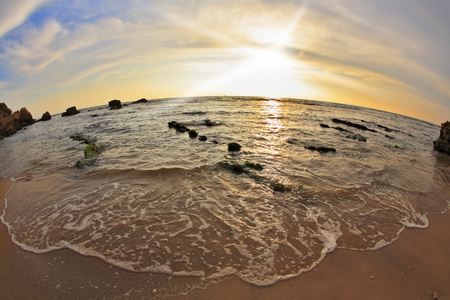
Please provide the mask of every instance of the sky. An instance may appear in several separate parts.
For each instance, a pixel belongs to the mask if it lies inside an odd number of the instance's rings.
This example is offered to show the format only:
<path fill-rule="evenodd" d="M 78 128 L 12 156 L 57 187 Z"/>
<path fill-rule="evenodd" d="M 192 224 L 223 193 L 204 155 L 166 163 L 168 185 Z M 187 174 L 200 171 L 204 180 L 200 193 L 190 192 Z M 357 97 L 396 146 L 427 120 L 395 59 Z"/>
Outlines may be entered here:
<path fill-rule="evenodd" d="M 0 2 L 0 102 L 5 102 L 13 111 L 26 106 L 37 119 L 46 111 L 56 114 L 71 106 L 82 108 L 105 104 L 114 99 L 132 101 L 142 98 L 152 99 L 157 98 L 226 95 L 301 98 L 350 104 L 394 112 L 439 124 L 450 119 L 450 17 L 450 1 L 444 0 L 271 0 L 92 0 L 63 1 L 59 0 L 6 0 Z"/>

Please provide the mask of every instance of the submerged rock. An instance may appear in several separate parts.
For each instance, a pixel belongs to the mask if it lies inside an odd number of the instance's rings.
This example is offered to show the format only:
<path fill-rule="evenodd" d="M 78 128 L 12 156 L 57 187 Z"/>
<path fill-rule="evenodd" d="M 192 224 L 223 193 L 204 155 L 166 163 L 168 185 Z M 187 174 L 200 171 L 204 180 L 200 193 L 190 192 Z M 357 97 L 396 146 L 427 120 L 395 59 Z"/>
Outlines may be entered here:
<path fill-rule="evenodd" d="M 191 131 L 190 130 L 190 129 L 184 125 L 175 121 L 172 121 L 168 123 L 169 128 L 174 128 L 177 132 L 182 133 Z"/>
<path fill-rule="evenodd" d="M 203 125 L 205 125 L 209 127 L 220 125 L 218 123 L 214 122 L 209 119 L 205 119 L 207 120 L 204 120 Z"/>
<path fill-rule="evenodd" d="M 450 155 L 450 120 L 446 122 L 441 124 L 440 135 L 438 139 L 433 142 L 434 146 L 434 149 L 440 152 Z"/>
<path fill-rule="evenodd" d="M 76 109 L 76 107 L 74 106 L 69 108 L 68 109 L 67 107 L 66 112 L 62 113 L 62 117 L 70 116 L 75 115 L 80 113 L 80 111 Z"/>
<path fill-rule="evenodd" d="M 84 154 L 86 158 L 92 158 L 98 156 L 100 151 L 98 146 L 96 144 L 90 143 L 84 150 Z"/>
<path fill-rule="evenodd" d="M 202 135 L 197 138 L 201 141 L 206 141 L 207 139 L 207 137 L 203 135 Z"/>
<path fill-rule="evenodd" d="M 111 109 L 121 109 L 122 107 L 121 101 L 119 100 L 114 99 L 114 100 L 109 101 L 108 105 L 110 108 Z"/>
<path fill-rule="evenodd" d="M 362 130 L 367 131 L 376 132 L 375 130 L 367 128 L 366 126 L 350 122 L 350 121 L 341 120 L 336 118 L 334 118 L 331 120 L 335 123 L 343 124 L 348 126 L 356 128 Z"/>
<path fill-rule="evenodd" d="M 321 152 L 319 153 L 336 152 L 336 149 L 331 147 L 325 147 L 321 146 L 317 147 L 313 146 L 305 146 L 306 149 Z"/>

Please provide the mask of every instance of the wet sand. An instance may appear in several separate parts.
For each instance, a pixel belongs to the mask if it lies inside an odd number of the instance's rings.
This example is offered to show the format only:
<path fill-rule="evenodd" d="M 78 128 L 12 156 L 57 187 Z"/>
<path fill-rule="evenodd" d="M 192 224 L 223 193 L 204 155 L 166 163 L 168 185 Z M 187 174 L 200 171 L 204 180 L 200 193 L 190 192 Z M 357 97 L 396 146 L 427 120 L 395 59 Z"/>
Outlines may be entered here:
<path fill-rule="evenodd" d="M 328 255 L 323 262 L 313 270 L 290 280 L 282 281 L 269 287 L 256 287 L 243 282 L 235 277 L 230 277 L 220 282 L 211 284 L 205 289 L 195 289 L 185 296 L 178 296 L 174 299 L 433 299 L 433 294 L 440 299 L 450 299 L 450 212 L 445 214 L 428 216 L 431 225 L 426 229 L 406 229 L 397 241 L 390 245 L 377 251 L 360 251 L 338 250 Z M 5 226 L 0 223 L 0 299 L 137 299 L 172 298 L 170 295 L 186 291 L 186 287 L 194 285 L 197 280 L 141 273 L 130 272 L 111 266 L 96 258 L 82 256 L 69 250 L 60 250 L 38 255 L 24 251 L 12 243 Z M 0 179 L 0 199 L 4 199 L 5 194 L 11 185 L 9 179 Z M 0 211 L 3 210 L 4 201 L 0 201 Z"/>

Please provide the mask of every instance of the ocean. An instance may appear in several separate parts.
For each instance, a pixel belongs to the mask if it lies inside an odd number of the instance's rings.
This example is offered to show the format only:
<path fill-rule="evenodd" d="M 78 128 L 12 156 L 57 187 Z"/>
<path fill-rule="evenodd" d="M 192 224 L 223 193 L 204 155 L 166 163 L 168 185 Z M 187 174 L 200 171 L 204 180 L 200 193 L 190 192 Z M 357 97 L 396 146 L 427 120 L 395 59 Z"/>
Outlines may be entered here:
<path fill-rule="evenodd" d="M 112 110 L 104 106 L 80 110 L 80 114 L 67 117 L 55 116 L 49 121 L 37 123 L 0 142 L 0 177 L 13 178 L 14 184 L 8 194 L 1 219 L 8 228 L 14 243 L 27 251 L 44 253 L 65 247 L 83 255 L 97 257 L 112 265 L 131 271 L 194 277 L 207 281 L 234 275 L 251 284 L 263 286 L 296 276 L 313 268 L 334 249 L 375 250 L 394 242 L 406 227 L 426 228 L 428 224 L 426 214 L 440 214 L 448 209 L 450 201 L 450 157 L 434 151 L 432 141 L 439 136 L 439 126 L 404 116 L 355 106 L 296 99 L 225 97 L 157 99 Z M 83 166 L 85 144 L 83 139 L 96 145 L 100 153 Z M 203 141 L 168 126 L 173 120 L 206 137 Z M 239 143 L 241 151 L 228 151 L 228 143 Z"/>

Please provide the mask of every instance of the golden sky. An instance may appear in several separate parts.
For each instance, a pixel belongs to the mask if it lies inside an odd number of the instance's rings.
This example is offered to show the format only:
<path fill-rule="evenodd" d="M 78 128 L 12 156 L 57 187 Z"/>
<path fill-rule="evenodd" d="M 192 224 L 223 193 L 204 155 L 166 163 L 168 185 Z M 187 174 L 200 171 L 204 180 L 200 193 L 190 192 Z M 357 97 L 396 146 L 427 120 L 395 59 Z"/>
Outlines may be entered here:
<path fill-rule="evenodd" d="M 26 106 L 37 119 L 47 110 L 52 114 L 64 111 L 69 106 L 80 108 L 105 104 L 112 99 L 130 101 L 145 98 L 183 97 L 209 95 L 234 95 L 303 98 L 351 104 L 390 111 L 418 118 L 438 124 L 450 119 L 450 61 L 448 57 L 450 46 L 450 2 L 437 0 L 400 0 L 396 1 L 342 0 L 297 1 L 293 0 L 230 0 L 226 1 L 204 0 L 157 0 L 103 1 L 21 0 L 0 3 L 0 100 L 15 110 Z"/>

